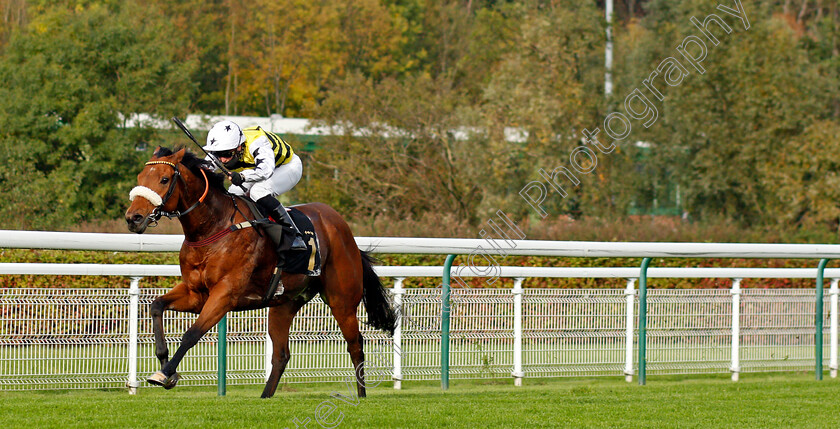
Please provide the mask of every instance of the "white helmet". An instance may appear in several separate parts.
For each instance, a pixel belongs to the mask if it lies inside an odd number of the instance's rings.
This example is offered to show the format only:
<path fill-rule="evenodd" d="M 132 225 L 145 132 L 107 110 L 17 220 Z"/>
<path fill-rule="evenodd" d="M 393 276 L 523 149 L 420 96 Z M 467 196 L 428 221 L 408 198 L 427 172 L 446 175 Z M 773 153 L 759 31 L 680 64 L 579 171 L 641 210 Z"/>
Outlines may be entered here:
<path fill-rule="evenodd" d="M 217 123 L 212 127 L 207 136 L 207 144 L 202 148 L 209 152 L 215 152 L 235 149 L 246 140 L 244 135 L 238 125 L 232 121 L 228 120 L 224 120 Z"/>

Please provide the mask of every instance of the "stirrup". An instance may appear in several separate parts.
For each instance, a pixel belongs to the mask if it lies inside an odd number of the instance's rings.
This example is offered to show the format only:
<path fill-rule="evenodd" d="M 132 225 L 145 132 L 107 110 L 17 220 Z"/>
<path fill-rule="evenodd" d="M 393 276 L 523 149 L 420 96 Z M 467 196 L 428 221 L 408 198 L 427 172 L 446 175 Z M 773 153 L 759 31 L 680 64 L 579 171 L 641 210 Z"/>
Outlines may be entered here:
<path fill-rule="evenodd" d="M 276 297 L 281 296 L 284 292 L 284 286 L 281 277 L 282 271 L 282 267 L 284 260 L 280 259 L 272 274 L 267 295 L 264 297 L 264 301 L 268 301 Z"/>

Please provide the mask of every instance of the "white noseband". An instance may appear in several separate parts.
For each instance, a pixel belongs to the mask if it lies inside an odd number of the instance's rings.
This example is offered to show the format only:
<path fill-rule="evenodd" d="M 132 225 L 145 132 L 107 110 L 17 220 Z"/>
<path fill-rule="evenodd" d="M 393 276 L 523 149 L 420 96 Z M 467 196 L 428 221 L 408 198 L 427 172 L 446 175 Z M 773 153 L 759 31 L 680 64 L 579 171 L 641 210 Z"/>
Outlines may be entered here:
<path fill-rule="evenodd" d="M 161 206 L 163 203 L 162 197 L 157 193 L 149 188 L 142 186 L 137 186 L 131 190 L 129 196 L 130 201 L 133 201 L 137 196 L 142 197 L 146 199 L 156 207 Z"/>

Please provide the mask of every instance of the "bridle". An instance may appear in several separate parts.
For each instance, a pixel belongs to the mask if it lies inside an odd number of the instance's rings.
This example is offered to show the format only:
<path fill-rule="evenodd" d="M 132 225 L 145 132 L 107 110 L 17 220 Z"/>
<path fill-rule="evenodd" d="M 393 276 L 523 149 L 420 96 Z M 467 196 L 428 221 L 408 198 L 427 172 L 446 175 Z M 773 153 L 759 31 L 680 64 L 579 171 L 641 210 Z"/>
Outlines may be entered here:
<path fill-rule="evenodd" d="M 173 211 L 166 211 L 161 209 L 168 202 L 175 190 L 177 178 L 186 184 L 180 172 L 177 164 L 166 161 L 149 161 L 144 165 L 157 165 L 159 164 L 172 166 L 175 172 L 171 179 L 169 187 L 159 203 L 147 217 L 144 223 L 149 227 L 156 227 L 161 217 L 175 218 L 179 218 L 194 210 L 197 206 L 203 202 L 208 193 L 209 187 L 209 182 L 205 173 L 202 168 L 201 171 L 205 181 L 205 189 L 201 197 L 187 209 L 182 212 L 177 210 Z M 142 187 L 137 186 L 130 195 L 132 201 L 135 194 L 135 190 Z M 143 196 L 138 193 L 137 195 Z"/>

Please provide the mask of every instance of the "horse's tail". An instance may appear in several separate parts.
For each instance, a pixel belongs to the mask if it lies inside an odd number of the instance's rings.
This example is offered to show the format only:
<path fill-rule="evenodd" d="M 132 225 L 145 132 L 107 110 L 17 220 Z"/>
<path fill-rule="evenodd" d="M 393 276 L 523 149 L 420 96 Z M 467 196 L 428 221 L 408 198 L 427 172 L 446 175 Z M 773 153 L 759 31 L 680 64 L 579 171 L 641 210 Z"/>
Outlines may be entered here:
<path fill-rule="evenodd" d="M 376 328 L 387 332 L 393 335 L 396 326 L 397 316 L 394 310 L 390 296 L 383 286 L 379 277 L 372 267 L 374 260 L 368 253 L 361 251 L 363 274 L 363 286 L 364 294 L 363 298 L 368 317 L 368 324 Z"/>

